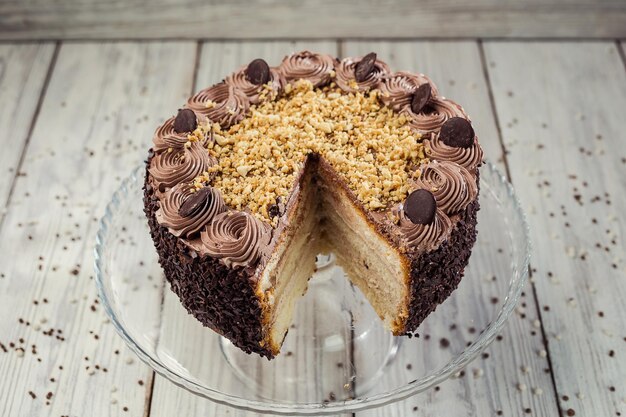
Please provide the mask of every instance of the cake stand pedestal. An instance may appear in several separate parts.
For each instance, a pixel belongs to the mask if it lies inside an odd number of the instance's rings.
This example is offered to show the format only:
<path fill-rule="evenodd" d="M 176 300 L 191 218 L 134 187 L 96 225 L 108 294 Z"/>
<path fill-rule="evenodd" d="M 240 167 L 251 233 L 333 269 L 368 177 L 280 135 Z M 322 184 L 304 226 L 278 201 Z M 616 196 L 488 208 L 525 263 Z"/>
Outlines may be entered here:
<path fill-rule="evenodd" d="M 220 347 L 225 359 L 239 379 L 251 389 L 263 397 L 272 398 L 283 395 L 287 398 L 320 398 L 320 391 L 328 401 L 352 399 L 364 394 L 375 384 L 397 353 L 401 338 L 394 337 L 383 325 L 361 292 L 351 284 L 340 267 L 335 264 L 335 256 L 331 255 L 318 255 L 316 272 L 309 282 L 307 293 L 297 304 L 293 322 L 279 355 L 271 361 L 261 357 L 244 353 L 223 336 L 220 341 Z"/>

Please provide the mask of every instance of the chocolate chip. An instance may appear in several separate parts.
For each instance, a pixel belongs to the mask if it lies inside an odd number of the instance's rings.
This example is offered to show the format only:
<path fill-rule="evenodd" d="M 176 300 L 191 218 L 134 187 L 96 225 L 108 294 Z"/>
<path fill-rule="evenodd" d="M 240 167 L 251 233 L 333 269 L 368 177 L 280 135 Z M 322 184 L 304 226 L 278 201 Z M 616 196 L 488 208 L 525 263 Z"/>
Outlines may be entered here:
<path fill-rule="evenodd" d="M 268 209 L 268 214 L 271 219 L 280 215 L 280 211 L 278 205 L 274 204 L 271 204 Z"/>
<path fill-rule="evenodd" d="M 360 62 L 357 63 L 355 69 L 355 77 L 357 82 L 361 82 L 365 81 L 370 73 L 374 70 L 375 66 L 375 62 L 377 57 L 376 53 L 372 52 L 363 57 Z"/>
<path fill-rule="evenodd" d="M 184 218 L 189 217 L 199 212 L 202 207 L 209 202 L 212 197 L 211 191 L 210 187 L 204 187 L 193 194 L 183 202 L 179 209 L 178 214 Z"/>
<path fill-rule="evenodd" d="M 404 212 L 411 222 L 418 224 L 424 224 L 422 225 L 430 224 L 434 221 L 436 210 L 436 201 L 433 195 L 430 191 L 423 189 L 412 191 L 406 199 L 404 205 Z"/>
<path fill-rule="evenodd" d="M 430 84 L 426 83 L 419 86 L 413 94 L 411 102 L 411 109 L 414 113 L 418 114 L 425 108 L 429 101 L 431 97 L 431 88 Z"/>
<path fill-rule="evenodd" d="M 445 144 L 452 147 L 463 148 L 468 148 L 473 145 L 475 134 L 473 129 L 469 121 L 460 117 L 454 117 L 447 120 L 442 126 L 439 137 L 443 142 Z"/>
<path fill-rule="evenodd" d="M 269 65 L 262 59 L 254 59 L 247 67 L 245 73 L 247 80 L 253 84 L 257 85 L 261 85 L 265 84 L 269 82 L 271 78 Z"/>
<path fill-rule="evenodd" d="M 282 201 L 281 197 L 278 197 L 275 204 L 273 204 L 269 205 L 268 210 L 268 214 L 270 218 L 272 218 L 283 215 L 285 211 L 285 206 L 282 202 Z"/>
<path fill-rule="evenodd" d="M 173 125 L 175 132 L 179 133 L 190 132 L 194 131 L 197 127 L 197 119 L 195 114 L 192 110 L 188 109 L 182 109 L 178 111 L 178 112 Z"/>

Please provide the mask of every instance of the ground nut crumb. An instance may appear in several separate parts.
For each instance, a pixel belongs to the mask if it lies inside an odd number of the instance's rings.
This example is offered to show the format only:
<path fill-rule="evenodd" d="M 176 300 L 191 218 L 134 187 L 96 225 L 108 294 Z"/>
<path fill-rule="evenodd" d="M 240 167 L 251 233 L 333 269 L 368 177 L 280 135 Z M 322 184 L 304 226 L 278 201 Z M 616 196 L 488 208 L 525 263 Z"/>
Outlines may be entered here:
<path fill-rule="evenodd" d="M 268 207 L 280 197 L 285 201 L 308 154 L 314 152 L 323 156 L 337 171 L 366 208 L 375 210 L 403 200 L 411 189 L 410 178 L 414 176 L 412 170 L 427 160 L 419 134 L 411 130 L 405 117 L 382 105 L 377 98 L 377 91 L 345 94 L 333 84 L 323 89 L 314 89 L 310 81 L 300 80 L 287 90 L 286 94 L 274 101 L 266 101 L 251 107 L 250 112 L 244 120 L 224 131 L 213 124 L 214 142 L 208 151 L 220 161 L 193 182 L 199 185 L 208 182 L 221 191 L 226 203 L 238 210 L 248 209 L 262 219 L 269 220 Z"/>

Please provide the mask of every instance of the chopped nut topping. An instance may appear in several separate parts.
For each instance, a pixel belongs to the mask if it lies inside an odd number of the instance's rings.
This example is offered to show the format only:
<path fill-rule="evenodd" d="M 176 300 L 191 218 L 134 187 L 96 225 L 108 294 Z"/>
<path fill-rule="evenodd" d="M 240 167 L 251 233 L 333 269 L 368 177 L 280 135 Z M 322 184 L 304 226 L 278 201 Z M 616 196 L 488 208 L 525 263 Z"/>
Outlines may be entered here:
<path fill-rule="evenodd" d="M 366 208 L 375 210 L 403 200 L 409 192 L 409 178 L 413 175 L 412 171 L 427 159 L 419 134 L 411 130 L 405 117 L 380 104 L 377 97 L 379 91 L 345 94 L 333 84 L 323 89 L 314 89 L 309 81 L 301 80 L 285 89 L 286 93 L 275 101 L 266 101 L 251 107 L 250 112 L 244 120 L 222 132 L 218 124 L 212 124 L 215 142 L 210 145 L 209 151 L 220 162 L 194 181 L 197 185 L 207 181 L 220 190 L 226 203 L 239 210 L 247 208 L 261 219 L 271 221 L 267 210 L 280 196 L 285 202 L 307 154 L 314 152 L 323 156 L 337 171 Z"/>

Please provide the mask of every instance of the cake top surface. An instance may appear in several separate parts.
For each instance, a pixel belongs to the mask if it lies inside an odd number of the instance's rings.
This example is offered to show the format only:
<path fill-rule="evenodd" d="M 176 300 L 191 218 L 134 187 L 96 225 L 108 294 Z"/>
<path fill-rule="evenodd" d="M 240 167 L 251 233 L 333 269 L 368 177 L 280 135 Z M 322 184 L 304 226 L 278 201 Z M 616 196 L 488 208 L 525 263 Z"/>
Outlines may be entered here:
<path fill-rule="evenodd" d="M 482 161 L 482 151 L 468 117 L 459 105 L 439 95 L 437 88 L 426 75 L 392 71 L 372 53 L 362 57 L 339 60 L 327 55 L 303 51 L 286 57 L 278 67 L 271 67 L 261 59 L 255 60 L 231 74 L 222 82 L 200 91 L 189 99 L 186 106 L 157 129 L 149 169 L 149 181 L 160 201 L 156 220 L 177 236 L 197 244 L 201 252 L 220 258 L 227 264 L 249 266 L 261 257 L 260 251 L 251 259 L 235 260 L 222 252 L 234 239 L 245 254 L 250 245 L 269 245 L 273 228 L 279 224 L 287 202 L 309 153 L 318 154 L 328 162 L 363 207 L 376 215 L 375 219 L 392 227 L 409 247 L 424 250 L 434 249 L 448 236 L 455 222 L 455 216 L 477 197 L 476 171 Z M 225 244 L 225 232 L 231 242 Z"/>
<path fill-rule="evenodd" d="M 248 117 L 223 132 L 218 125 L 214 125 L 214 142 L 209 143 L 209 153 L 218 159 L 218 163 L 208 169 L 208 175 L 202 175 L 195 180 L 197 186 L 209 182 L 221 191 L 226 203 L 237 210 L 247 209 L 268 221 L 273 220 L 267 210 L 279 199 L 286 200 L 307 154 L 316 153 L 324 157 L 337 171 L 367 209 L 377 210 L 405 199 L 408 192 L 411 167 L 416 167 L 426 160 L 420 134 L 410 128 L 406 117 L 381 104 L 377 97 L 379 90 L 345 94 L 335 85 L 315 89 L 309 80 L 300 80 L 286 88 L 285 94 L 277 100 L 268 100 L 251 108 Z"/>

